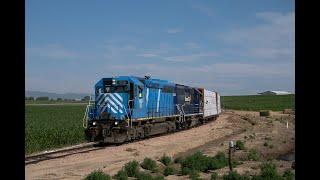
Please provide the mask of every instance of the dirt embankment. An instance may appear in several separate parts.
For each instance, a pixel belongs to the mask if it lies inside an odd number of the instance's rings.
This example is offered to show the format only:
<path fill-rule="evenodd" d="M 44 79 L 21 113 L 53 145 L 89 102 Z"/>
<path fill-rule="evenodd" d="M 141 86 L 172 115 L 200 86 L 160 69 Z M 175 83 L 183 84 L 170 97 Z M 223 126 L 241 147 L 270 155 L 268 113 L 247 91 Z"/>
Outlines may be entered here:
<path fill-rule="evenodd" d="M 132 160 L 142 161 L 146 156 L 157 160 L 164 154 L 175 157 L 189 154 L 198 150 L 202 150 L 205 154 L 214 155 L 219 151 L 227 151 L 229 140 L 240 140 L 245 141 L 246 150 L 240 151 L 235 153 L 235 158 L 241 159 L 246 157 L 249 149 L 254 148 L 261 152 L 261 156 L 266 158 L 271 156 L 275 157 L 294 149 L 294 116 L 279 114 L 281 113 L 273 113 L 271 118 L 259 118 L 257 112 L 229 111 L 222 114 L 217 120 L 198 127 L 175 133 L 147 139 L 142 141 L 135 142 L 118 146 L 106 147 L 100 150 L 77 154 L 72 155 L 61 158 L 43 161 L 36 164 L 30 164 L 25 167 L 26 175 L 26 179 L 81 179 L 94 170 L 100 169 L 111 175 L 115 174 L 126 163 Z M 259 162 L 251 162 L 249 161 L 239 166 L 235 169 L 240 173 L 247 171 L 255 173 L 258 169 Z M 290 162 L 279 161 L 281 170 L 287 168 L 291 165 Z M 170 176 L 167 179 L 183 179 L 186 177 Z M 226 172 L 228 168 L 223 168 L 217 172 L 221 174 Z M 264 146 L 266 141 L 269 146 Z"/>

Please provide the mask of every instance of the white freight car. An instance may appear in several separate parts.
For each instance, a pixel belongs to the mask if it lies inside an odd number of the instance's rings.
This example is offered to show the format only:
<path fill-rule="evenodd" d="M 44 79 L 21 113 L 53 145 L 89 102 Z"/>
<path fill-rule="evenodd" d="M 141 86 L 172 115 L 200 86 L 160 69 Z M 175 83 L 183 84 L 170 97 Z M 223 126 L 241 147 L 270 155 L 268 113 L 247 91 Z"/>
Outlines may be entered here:
<path fill-rule="evenodd" d="M 204 102 L 203 109 L 203 117 L 206 118 L 210 117 L 214 117 L 218 116 L 221 112 L 220 97 L 220 95 L 216 92 L 211 91 L 204 89 L 203 98 L 204 98 L 203 104 Z"/>
<path fill-rule="evenodd" d="M 219 115 L 222 111 L 221 108 L 221 104 L 220 101 L 221 103 L 220 98 L 220 94 L 216 92 L 217 96 L 217 105 L 218 113 Z"/>

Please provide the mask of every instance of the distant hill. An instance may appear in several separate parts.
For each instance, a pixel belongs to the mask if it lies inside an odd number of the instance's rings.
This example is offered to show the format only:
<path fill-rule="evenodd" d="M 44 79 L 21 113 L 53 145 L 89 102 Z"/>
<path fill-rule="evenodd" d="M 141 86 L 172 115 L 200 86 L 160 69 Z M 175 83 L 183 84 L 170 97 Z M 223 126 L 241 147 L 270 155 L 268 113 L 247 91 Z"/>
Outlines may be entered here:
<path fill-rule="evenodd" d="M 62 98 L 63 99 L 80 99 L 84 97 L 89 95 L 90 94 L 82 93 L 66 93 L 62 94 L 56 93 L 45 92 L 37 91 L 25 91 L 25 96 L 28 97 L 48 97 L 52 99 Z"/>

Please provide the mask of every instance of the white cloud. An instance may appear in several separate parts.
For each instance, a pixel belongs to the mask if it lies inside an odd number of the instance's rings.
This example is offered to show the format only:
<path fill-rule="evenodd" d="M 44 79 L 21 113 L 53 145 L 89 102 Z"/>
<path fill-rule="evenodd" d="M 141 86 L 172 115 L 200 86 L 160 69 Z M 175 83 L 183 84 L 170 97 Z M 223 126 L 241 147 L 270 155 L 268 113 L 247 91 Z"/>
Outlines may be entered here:
<path fill-rule="evenodd" d="M 196 43 L 192 42 L 187 42 L 189 43 L 185 43 L 186 48 L 189 49 L 197 49 L 201 47 Z"/>
<path fill-rule="evenodd" d="M 186 55 L 174 56 L 164 57 L 163 59 L 167 61 L 176 62 L 189 62 L 203 59 L 204 58 L 213 57 L 218 56 L 218 54 L 214 52 L 209 52 L 207 53 L 201 53 Z"/>
<path fill-rule="evenodd" d="M 290 59 L 294 61 L 294 49 L 284 48 L 254 48 L 250 50 L 246 53 L 250 56 L 258 58 L 262 57 L 265 59 L 277 59 L 281 60 L 282 58 L 287 59 L 290 57 L 292 58 Z"/>
<path fill-rule="evenodd" d="M 262 12 L 256 14 L 256 18 L 262 20 L 258 25 L 251 27 L 234 29 L 219 36 L 226 42 L 233 45 L 238 45 L 246 51 L 245 55 L 259 59 L 265 59 L 282 60 L 290 61 L 294 60 L 295 36 L 295 28 L 294 30 L 295 23 L 294 12 L 283 14 L 275 12 Z"/>
<path fill-rule="evenodd" d="M 77 58 L 81 56 L 77 53 L 66 49 L 60 46 L 61 45 L 51 44 L 53 45 L 49 45 L 41 47 L 35 47 L 27 48 L 26 50 L 26 54 L 32 56 L 36 56 L 49 58 L 54 59 L 68 59 Z"/>
<path fill-rule="evenodd" d="M 233 77 L 263 77 L 267 76 L 282 77 L 291 77 L 294 73 L 294 66 L 290 66 L 293 64 L 258 64 L 238 63 L 215 63 L 217 64 L 213 64 L 201 67 L 199 68 L 204 72 L 210 72 L 223 76 L 228 77 L 226 76 Z"/>
<path fill-rule="evenodd" d="M 203 5 L 199 4 L 192 4 L 191 6 L 192 8 L 197 10 L 207 15 L 208 16 L 212 17 L 214 15 L 213 10 Z"/>
<path fill-rule="evenodd" d="M 183 31 L 182 30 L 181 28 L 180 28 L 171 28 L 167 30 L 167 33 L 171 34 L 175 34 Z"/>
<path fill-rule="evenodd" d="M 147 58 L 155 57 L 159 56 L 156 54 L 146 53 L 144 54 L 140 54 L 136 56 L 141 56 Z"/>
<path fill-rule="evenodd" d="M 103 56 L 108 59 L 112 59 L 120 56 L 126 54 L 135 52 L 138 49 L 134 46 L 129 44 L 123 45 L 121 45 L 111 44 L 110 43 L 106 45 L 106 51 Z"/>

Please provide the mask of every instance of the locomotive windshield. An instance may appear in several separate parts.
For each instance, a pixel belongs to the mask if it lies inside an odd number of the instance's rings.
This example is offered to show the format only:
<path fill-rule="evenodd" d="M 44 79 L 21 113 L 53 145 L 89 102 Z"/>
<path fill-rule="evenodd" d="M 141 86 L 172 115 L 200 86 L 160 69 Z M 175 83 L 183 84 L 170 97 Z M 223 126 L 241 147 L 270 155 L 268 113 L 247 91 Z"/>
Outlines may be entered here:
<path fill-rule="evenodd" d="M 119 80 L 117 81 L 113 79 L 114 80 L 108 80 L 104 81 L 104 93 L 127 93 L 129 92 L 129 88 L 128 81 L 123 80 Z"/>

